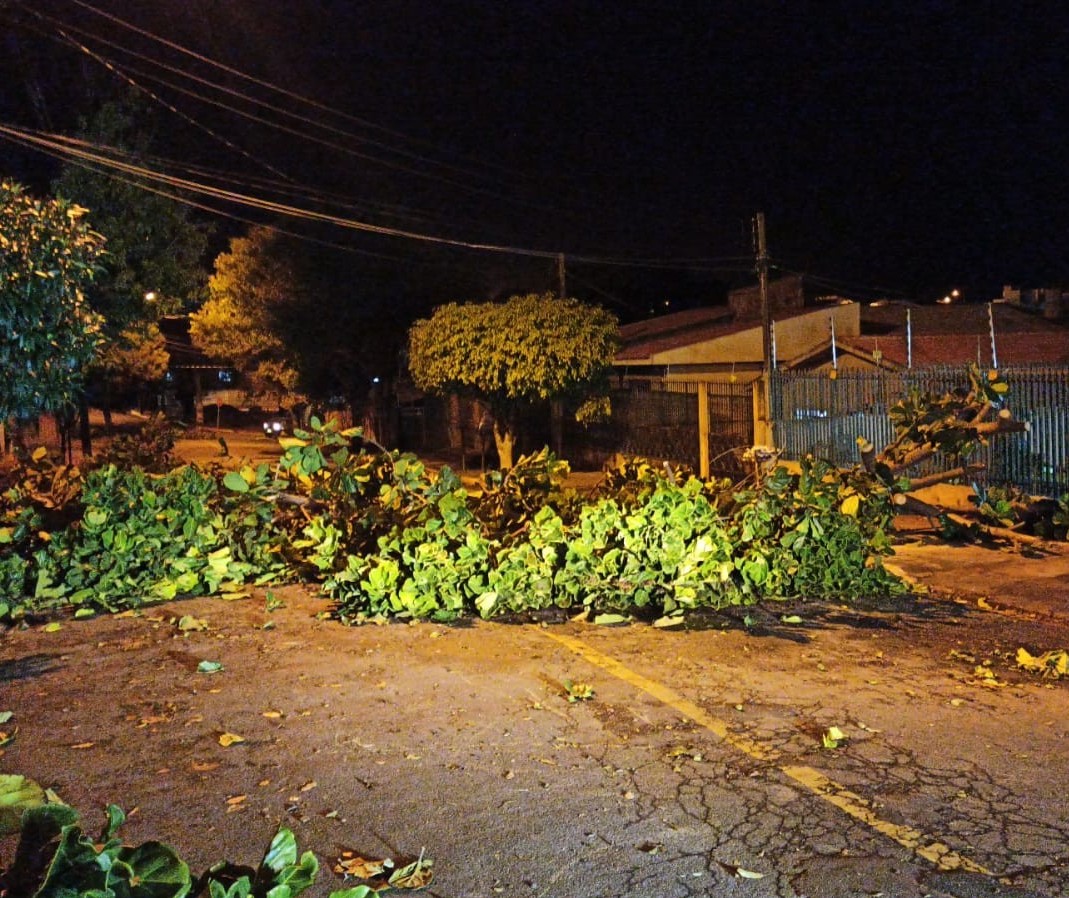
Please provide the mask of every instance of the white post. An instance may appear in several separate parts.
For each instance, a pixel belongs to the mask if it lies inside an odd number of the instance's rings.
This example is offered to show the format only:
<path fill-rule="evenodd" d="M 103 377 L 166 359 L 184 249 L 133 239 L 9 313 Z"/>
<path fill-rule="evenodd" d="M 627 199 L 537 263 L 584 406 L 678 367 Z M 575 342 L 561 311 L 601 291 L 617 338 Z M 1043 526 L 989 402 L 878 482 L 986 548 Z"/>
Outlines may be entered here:
<path fill-rule="evenodd" d="M 996 344 L 993 302 L 988 304 L 989 316 L 989 325 L 991 346 L 992 362 L 992 368 L 998 369 L 998 365 Z"/>

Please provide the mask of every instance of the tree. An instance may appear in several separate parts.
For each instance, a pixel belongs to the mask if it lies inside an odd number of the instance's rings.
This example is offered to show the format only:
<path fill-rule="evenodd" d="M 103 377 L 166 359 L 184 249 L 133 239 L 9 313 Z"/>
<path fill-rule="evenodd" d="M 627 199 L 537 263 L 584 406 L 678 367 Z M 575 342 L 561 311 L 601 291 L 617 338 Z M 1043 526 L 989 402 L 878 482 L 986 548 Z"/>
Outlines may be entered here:
<path fill-rule="evenodd" d="M 107 254 L 102 260 L 103 270 L 87 293 L 91 307 L 105 318 L 104 341 L 115 349 L 105 353 L 90 373 L 90 384 L 98 390 L 106 421 L 110 425 L 110 399 L 117 383 L 132 377 L 150 377 L 159 365 L 129 367 L 123 360 L 135 333 L 147 334 L 162 315 L 186 310 L 203 300 L 207 275 L 203 265 L 209 231 L 208 227 L 193 220 L 188 206 L 154 192 L 127 176 L 115 177 L 69 162 L 52 186 L 54 193 L 89 209 L 95 228 L 107 239 Z M 80 130 L 83 138 L 126 155 L 137 164 L 145 162 L 152 142 L 152 114 L 135 95 L 103 104 L 90 121 L 83 121 Z M 111 369 L 112 361 L 120 362 L 119 369 Z M 83 444 L 88 436 L 83 420 Z"/>
<path fill-rule="evenodd" d="M 0 183 L 0 428 L 9 418 L 26 419 L 65 407 L 80 388 L 85 370 L 97 351 L 103 319 L 90 308 L 84 291 L 98 271 L 105 239 L 89 228 L 84 209 L 63 200 L 37 200 L 26 194 L 21 186 L 5 180 Z"/>
<path fill-rule="evenodd" d="M 438 308 L 429 319 L 418 320 L 409 332 L 409 367 L 414 381 L 419 388 L 436 393 L 458 393 L 485 400 L 493 413 L 495 440 L 502 469 L 511 467 L 519 412 L 525 407 L 555 399 L 588 400 L 580 405 L 576 417 L 581 420 L 599 402 L 589 399 L 601 387 L 617 348 L 617 320 L 610 312 L 569 299 L 556 299 L 550 294 L 511 297 L 506 303 L 450 304 Z"/>
<path fill-rule="evenodd" d="M 90 370 L 97 378 L 108 398 L 106 406 L 110 407 L 112 397 L 138 392 L 139 407 L 143 407 L 143 392 L 146 385 L 160 381 L 165 377 L 170 359 L 166 346 L 166 342 L 156 322 L 134 324 L 127 328 L 115 338 L 105 343 Z"/>
<path fill-rule="evenodd" d="M 211 358 L 231 364 L 246 377 L 254 392 L 282 394 L 284 401 L 298 386 L 299 376 L 294 359 L 276 325 L 278 307 L 288 305 L 303 289 L 292 262 L 279 248 L 279 235 L 268 227 L 255 226 L 246 237 L 231 238 L 229 252 L 219 255 L 208 283 L 209 297 L 202 307 L 190 316 L 190 334 L 194 343 Z"/>

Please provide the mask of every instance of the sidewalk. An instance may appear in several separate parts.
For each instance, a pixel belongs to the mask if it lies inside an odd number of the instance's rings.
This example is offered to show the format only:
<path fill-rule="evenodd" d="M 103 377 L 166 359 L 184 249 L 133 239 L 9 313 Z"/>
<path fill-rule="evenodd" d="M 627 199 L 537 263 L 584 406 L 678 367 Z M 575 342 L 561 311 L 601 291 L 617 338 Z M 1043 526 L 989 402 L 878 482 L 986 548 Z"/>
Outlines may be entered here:
<path fill-rule="evenodd" d="M 931 538 L 910 541 L 896 547 L 896 554 L 888 560 L 888 567 L 897 568 L 930 588 L 975 600 L 982 599 L 996 608 L 1007 608 L 1044 617 L 1069 618 L 1069 543 L 1049 543 L 1027 549 L 985 547 L 973 544 L 953 544 Z"/>

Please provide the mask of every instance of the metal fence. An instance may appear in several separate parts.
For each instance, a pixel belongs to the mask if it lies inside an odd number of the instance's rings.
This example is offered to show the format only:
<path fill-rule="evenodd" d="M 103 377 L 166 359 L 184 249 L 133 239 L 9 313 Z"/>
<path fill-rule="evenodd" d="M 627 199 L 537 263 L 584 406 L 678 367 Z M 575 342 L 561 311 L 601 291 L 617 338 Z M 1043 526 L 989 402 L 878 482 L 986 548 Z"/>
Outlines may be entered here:
<path fill-rule="evenodd" d="M 774 372 L 771 387 L 774 441 L 786 459 L 797 459 L 809 453 L 847 467 L 859 461 L 857 437 L 865 437 L 879 449 L 891 441 L 894 431 L 887 411 L 915 387 L 926 393 L 940 394 L 968 387 L 968 374 L 964 367 L 945 366 L 896 372 L 840 370 L 833 381 L 826 372 Z M 996 435 L 973 458 L 987 467 L 979 481 L 988 485 L 1015 486 L 1034 494 L 1061 495 L 1069 491 L 1069 367 L 1004 367 L 1000 372 L 1011 386 L 1005 402 L 1015 419 L 1028 423 L 1027 432 Z M 915 474 L 928 473 L 930 469 L 918 469 Z"/>
<path fill-rule="evenodd" d="M 660 459 L 699 469 L 702 446 L 699 421 L 699 390 L 705 390 L 708 398 L 709 422 L 706 439 L 712 475 L 730 476 L 739 473 L 738 451 L 752 445 L 754 432 L 752 386 L 744 384 L 666 381 L 659 383 L 637 383 L 611 391 L 612 415 L 608 421 L 582 428 L 570 423 L 565 432 L 565 455 L 576 465 L 597 468 L 614 453 Z"/>

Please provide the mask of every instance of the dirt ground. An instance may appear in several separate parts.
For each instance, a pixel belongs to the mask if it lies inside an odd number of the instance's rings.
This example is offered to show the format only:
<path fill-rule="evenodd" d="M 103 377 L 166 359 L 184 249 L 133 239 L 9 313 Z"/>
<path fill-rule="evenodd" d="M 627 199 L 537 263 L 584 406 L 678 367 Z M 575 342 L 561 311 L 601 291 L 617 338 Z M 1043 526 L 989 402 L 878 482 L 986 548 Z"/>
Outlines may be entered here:
<path fill-rule="evenodd" d="M 165 604 L 134 614 L 0 633 L 0 709 L 14 714 L 0 729 L 19 731 L 0 756 L 0 772 L 26 774 L 79 808 L 94 830 L 109 801 L 134 812 L 122 832 L 131 843 L 158 838 L 175 846 L 197 874 L 221 858 L 253 864 L 278 825 L 287 825 L 323 865 L 315 895 L 358 882 L 331 870 L 346 853 L 408 861 L 425 851 L 436 874 L 426 893 L 438 896 L 614 896 L 903 896 L 1055 896 L 1069 894 L 1069 684 L 1017 670 L 1014 653 L 1069 648 L 1069 552 L 1030 553 L 937 544 L 918 534 L 901 547 L 895 563 L 931 591 L 885 604 L 770 606 L 750 613 L 696 618 L 685 629 L 661 631 L 642 624 L 609 629 L 578 621 L 389 625 L 347 629 L 328 618 L 328 602 L 301 586 L 255 591 L 238 600 L 202 599 Z M 567 682 L 591 686 L 591 699 L 568 702 Z M 0 868 L 11 862 L 14 841 L 0 839 Z M 822 743 L 831 726 L 847 737 L 834 748 Z M 221 662 L 222 672 L 200 673 L 201 661 Z M 224 733 L 244 740 L 223 746 Z"/>

